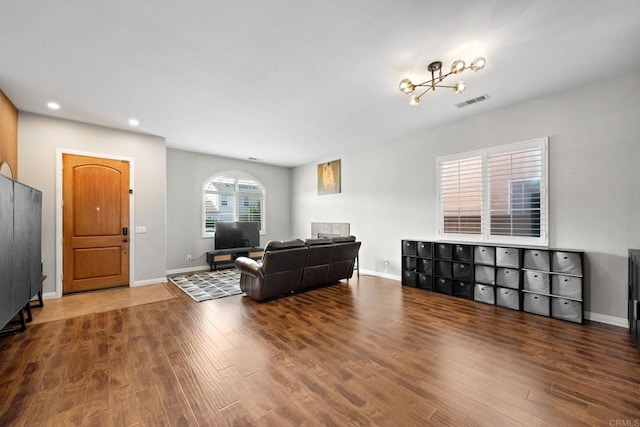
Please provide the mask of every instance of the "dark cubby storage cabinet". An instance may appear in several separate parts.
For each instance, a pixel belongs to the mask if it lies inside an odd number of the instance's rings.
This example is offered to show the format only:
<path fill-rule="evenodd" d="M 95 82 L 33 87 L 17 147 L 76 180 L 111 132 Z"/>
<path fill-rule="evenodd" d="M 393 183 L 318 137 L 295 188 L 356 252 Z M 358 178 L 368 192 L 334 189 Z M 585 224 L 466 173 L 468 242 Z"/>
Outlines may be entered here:
<path fill-rule="evenodd" d="M 402 240 L 402 285 L 410 287 L 415 287 L 484 303 L 578 323 L 584 323 L 583 308 L 583 269 L 584 255 L 583 251 L 467 244 L 463 243 Z M 640 333 L 636 329 L 636 336 L 640 338 Z"/>
<path fill-rule="evenodd" d="M 629 250 L 629 279 L 628 283 L 629 287 L 629 297 L 628 314 L 630 333 L 639 353 L 640 353 L 640 318 L 639 320 L 640 302 L 640 250 L 636 249 L 632 250 Z"/>
<path fill-rule="evenodd" d="M 18 314 L 22 314 L 22 309 L 28 304 L 30 299 L 41 291 L 42 287 L 41 254 L 42 192 L 0 175 L 0 328 L 4 327 Z"/>

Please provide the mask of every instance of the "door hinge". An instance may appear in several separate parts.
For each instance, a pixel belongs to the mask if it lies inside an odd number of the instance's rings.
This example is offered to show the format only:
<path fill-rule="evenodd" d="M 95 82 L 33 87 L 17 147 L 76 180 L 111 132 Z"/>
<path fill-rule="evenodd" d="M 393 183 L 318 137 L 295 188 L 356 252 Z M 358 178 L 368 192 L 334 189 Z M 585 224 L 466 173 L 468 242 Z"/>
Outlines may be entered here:
<path fill-rule="evenodd" d="M 133 194 L 133 189 L 129 189 L 129 194 Z"/>
<path fill-rule="evenodd" d="M 129 161 L 127 160 L 120 160 L 124 163 L 129 163 Z"/>

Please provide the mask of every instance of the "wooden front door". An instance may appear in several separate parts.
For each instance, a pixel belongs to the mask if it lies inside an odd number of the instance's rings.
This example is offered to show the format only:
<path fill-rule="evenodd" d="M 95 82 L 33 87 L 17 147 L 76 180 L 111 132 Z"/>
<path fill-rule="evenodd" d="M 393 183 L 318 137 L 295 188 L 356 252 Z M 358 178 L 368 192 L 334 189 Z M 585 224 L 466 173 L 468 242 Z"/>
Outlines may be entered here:
<path fill-rule="evenodd" d="M 127 285 L 129 284 L 129 165 L 127 161 L 63 154 L 63 293 L 69 293 Z"/>

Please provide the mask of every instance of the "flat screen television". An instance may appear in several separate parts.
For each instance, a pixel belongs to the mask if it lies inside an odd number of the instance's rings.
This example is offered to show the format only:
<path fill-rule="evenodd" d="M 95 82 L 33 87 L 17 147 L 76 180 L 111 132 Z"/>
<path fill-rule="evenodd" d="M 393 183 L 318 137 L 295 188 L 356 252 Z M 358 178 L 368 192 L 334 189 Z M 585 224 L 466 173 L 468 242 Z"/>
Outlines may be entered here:
<path fill-rule="evenodd" d="M 216 222 L 215 227 L 215 240 L 214 244 L 216 250 L 224 249 L 249 248 L 259 247 L 260 243 L 260 238 L 259 234 L 260 226 L 260 222 L 241 222 Z"/>

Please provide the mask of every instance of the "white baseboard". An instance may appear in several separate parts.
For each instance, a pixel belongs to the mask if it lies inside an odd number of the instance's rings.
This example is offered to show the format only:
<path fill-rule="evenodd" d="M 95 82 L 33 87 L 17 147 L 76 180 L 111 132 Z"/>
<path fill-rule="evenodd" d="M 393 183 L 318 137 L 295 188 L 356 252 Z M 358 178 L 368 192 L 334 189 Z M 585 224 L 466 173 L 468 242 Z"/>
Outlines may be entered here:
<path fill-rule="evenodd" d="M 385 278 L 398 281 L 401 281 L 401 276 L 392 275 L 387 273 L 383 273 L 371 270 L 361 269 L 360 270 L 360 274 L 373 276 Z"/>
<path fill-rule="evenodd" d="M 625 328 L 629 328 L 628 319 L 613 316 L 590 312 L 585 312 L 584 314 L 586 319 L 596 322 L 608 324 Z"/>
<path fill-rule="evenodd" d="M 51 292 L 47 292 L 42 294 L 42 296 L 43 300 L 51 299 L 60 298 L 55 291 Z M 35 300 L 37 300 L 37 297 L 35 297 Z M 34 300 L 33 298 L 32 300 Z"/>
<path fill-rule="evenodd" d="M 131 285 L 131 287 L 135 287 L 148 285 L 155 284 L 163 283 L 167 282 L 166 276 L 161 278 L 151 279 L 136 281 Z"/>
<path fill-rule="evenodd" d="M 197 266 L 177 269 L 167 270 L 166 274 L 169 275 L 176 274 L 187 273 L 206 270 L 210 270 L 210 268 L 207 264 L 202 266 Z"/>

